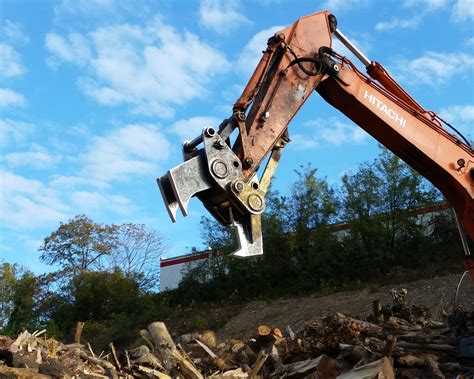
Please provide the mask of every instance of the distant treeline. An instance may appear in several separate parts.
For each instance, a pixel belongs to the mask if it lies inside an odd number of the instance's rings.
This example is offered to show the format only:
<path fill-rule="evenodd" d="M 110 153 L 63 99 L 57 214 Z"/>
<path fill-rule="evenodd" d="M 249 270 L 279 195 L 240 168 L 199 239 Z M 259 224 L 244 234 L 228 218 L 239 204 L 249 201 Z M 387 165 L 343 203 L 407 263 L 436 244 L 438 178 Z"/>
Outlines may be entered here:
<path fill-rule="evenodd" d="M 202 236 L 204 244 L 211 247 L 213 252 L 208 261 L 187 271 L 177 289 L 163 293 L 155 292 L 159 282 L 159 257 L 167 246 L 160 234 L 139 224 L 106 225 L 97 223 L 85 216 L 78 216 L 61 225 L 45 239 L 39 251 L 41 260 L 57 268 L 57 272 L 36 276 L 21 266 L 4 262 L 0 266 L 0 334 L 15 335 L 22 330 L 47 328 L 49 335 L 72 340 L 77 321 L 86 322 L 83 337 L 100 348 L 113 341 L 119 345 L 128 343 L 128 336 L 136 336 L 135 329 L 167 316 L 178 309 L 201 303 L 244 302 L 253 298 L 283 296 L 332 291 L 431 276 L 455 270 L 462 271 L 462 250 L 451 210 L 413 218 L 413 210 L 442 203 L 444 199 L 431 185 L 397 158 L 385 150 L 381 150 L 379 157 L 372 162 L 364 163 L 353 173 L 346 173 L 338 186 L 332 186 L 309 165 L 296 170 L 296 179 L 286 197 L 273 190 L 267 195 L 267 207 L 263 217 L 264 255 L 246 260 L 231 259 L 229 255 L 235 248 L 235 242 L 230 232 L 209 218 L 202 218 Z M 335 233 L 331 226 L 339 222 L 348 222 L 351 227 L 343 233 Z"/>
<path fill-rule="evenodd" d="M 180 303 L 252 298 L 262 296 L 287 296 L 318 291 L 332 291 L 420 278 L 462 269 L 462 249 L 452 209 L 416 217 L 415 210 L 443 203 L 442 195 L 429 183 L 395 156 L 383 148 L 375 161 L 362 164 L 356 172 L 343 174 L 339 187 L 330 185 L 325 177 L 318 177 L 316 169 L 306 166 L 296 170 L 296 178 L 287 197 L 275 191 L 268 194 L 266 211 L 263 218 L 264 255 L 244 261 L 230 258 L 228 254 L 236 248 L 233 237 L 228 231 L 207 218 L 202 218 L 202 235 L 205 242 L 213 251 L 209 260 L 187 271 L 178 289 L 171 291 L 169 297 Z M 350 228 L 342 233 L 334 233 L 334 223 L 347 222 Z"/>

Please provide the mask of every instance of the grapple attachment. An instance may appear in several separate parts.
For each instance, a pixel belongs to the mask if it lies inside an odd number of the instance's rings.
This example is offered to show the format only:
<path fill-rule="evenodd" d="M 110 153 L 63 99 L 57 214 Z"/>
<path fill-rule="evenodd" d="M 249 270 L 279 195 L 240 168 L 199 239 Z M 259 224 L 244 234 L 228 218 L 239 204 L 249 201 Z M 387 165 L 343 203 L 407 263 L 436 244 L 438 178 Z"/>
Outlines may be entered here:
<path fill-rule="evenodd" d="M 173 222 L 175 223 L 178 207 L 186 217 L 189 200 L 194 196 L 198 197 L 213 216 L 224 225 L 231 228 L 235 231 L 238 247 L 232 254 L 236 257 L 244 258 L 263 254 L 261 223 L 261 214 L 265 207 L 265 193 L 260 187 L 258 180 L 254 176 L 247 184 L 243 178 L 241 161 L 226 142 L 229 132 L 223 127 L 219 134 L 212 128 L 205 128 L 200 136 L 194 140 L 183 144 L 183 153 L 185 162 L 173 168 L 157 180 L 166 208 Z M 201 142 L 204 148 L 196 149 Z"/>

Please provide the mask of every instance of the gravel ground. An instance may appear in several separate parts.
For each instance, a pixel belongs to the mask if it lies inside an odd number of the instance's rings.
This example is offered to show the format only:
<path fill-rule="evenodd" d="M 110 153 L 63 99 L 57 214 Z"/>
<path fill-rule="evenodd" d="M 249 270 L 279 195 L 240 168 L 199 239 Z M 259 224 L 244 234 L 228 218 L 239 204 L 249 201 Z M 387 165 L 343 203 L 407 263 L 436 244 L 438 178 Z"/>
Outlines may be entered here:
<path fill-rule="evenodd" d="M 451 314 L 455 290 L 461 275 L 450 275 L 426 280 L 415 281 L 395 287 L 391 286 L 383 287 L 374 291 L 364 290 L 338 293 L 321 297 L 294 298 L 265 301 L 254 301 L 243 307 L 241 311 L 233 317 L 221 328 L 217 331 L 220 339 L 237 338 L 249 338 L 259 325 L 264 324 L 274 327 L 278 327 L 283 331 L 288 324 L 295 332 L 303 327 L 306 322 L 337 312 L 345 312 L 355 316 L 367 316 L 371 311 L 373 301 L 378 299 L 383 305 L 391 303 L 391 297 L 389 293 L 392 288 L 405 288 L 409 291 L 405 298 L 408 305 L 414 304 L 426 306 L 430 311 L 433 319 L 443 321 L 443 310 Z M 458 304 L 463 306 L 465 310 L 474 311 L 474 288 L 471 284 L 467 274 L 460 287 Z"/>

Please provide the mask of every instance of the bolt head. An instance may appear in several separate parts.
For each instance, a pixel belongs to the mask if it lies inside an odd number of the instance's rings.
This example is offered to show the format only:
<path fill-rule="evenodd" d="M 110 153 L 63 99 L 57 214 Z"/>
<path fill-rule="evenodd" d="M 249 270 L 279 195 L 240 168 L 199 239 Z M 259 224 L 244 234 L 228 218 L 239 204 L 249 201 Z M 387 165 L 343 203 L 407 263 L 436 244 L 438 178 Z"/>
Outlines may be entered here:
<path fill-rule="evenodd" d="M 248 204 L 251 209 L 257 212 L 262 210 L 263 209 L 265 205 L 264 200 L 259 194 L 251 194 L 248 198 Z"/>
<path fill-rule="evenodd" d="M 229 172 L 228 168 L 224 161 L 217 159 L 212 163 L 211 168 L 211 169 L 213 173 L 217 178 L 222 179 L 226 178 L 228 176 Z"/>
<path fill-rule="evenodd" d="M 253 159 L 249 157 L 250 158 L 246 158 L 244 162 L 245 166 L 248 168 L 252 167 L 253 163 L 254 163 Z"/>
<path fill-rule="evenodd" d="M 215 142 L 214 146 L 218 149 L 219 149 L 219 150 L 224 148 L 225 146 L 225 142 L 223 140 L 219 139 Z"/>
<path fill-rule="evenodd" d="M 236 181 L 234 184 L 234 189 L 238 192 L 242 192 L 244 189 L 244 183 L 240 181 Z"/>

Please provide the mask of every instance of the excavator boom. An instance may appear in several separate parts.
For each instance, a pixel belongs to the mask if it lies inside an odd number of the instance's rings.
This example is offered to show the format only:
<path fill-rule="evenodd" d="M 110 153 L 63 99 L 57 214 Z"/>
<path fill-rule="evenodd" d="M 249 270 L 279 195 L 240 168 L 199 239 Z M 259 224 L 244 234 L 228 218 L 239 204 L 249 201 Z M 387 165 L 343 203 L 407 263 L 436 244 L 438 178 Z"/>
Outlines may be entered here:
<path fill-rule="evenodd" d="M 178 208 L 185 216 L 190 197 L 197 196 L 217 221 L 236 230 L 239 247 L 233 254 L 238 257 L 247 257 L 262 254 L 261 215 L 265 208 L 265 196 L 283 150 L 289 141 L 288 126 L 292 119 L 311 94 L 316 91 L 321 97 L 344 114 L 435 185 L 451 204 L 455 212 L 461 232 L 466 260 L 474 285 L 474 264 L 469 245 L 474 239 L 474 151 L 467 141 L 447 131 L 443 126 L 443 120 L 431 111 L 427 111 L 412 98 L 388 73 L 379 63 L 371 61 L 351 43 L 337 27 L 336 17 L 326 11 L 301 18 L 289 27 L 278 32 L 270 38 L 261 59 L 242 94 L 233 106 L 233 114 L 217 128 L 206 127 L 200 136 L 183 144 L 184 162 L 157 180 L 171 218 L 175 221 Z M 360 72 L 352 62 L 331 49 L 334 35 L 359 58 L 366 68 L 367 74 Z M 268 160 L 261 178 L 257 178 L 257 171 L 267 156 Z M 230 137 L 232 133 L 238 134 L 233 145 Z"/>

